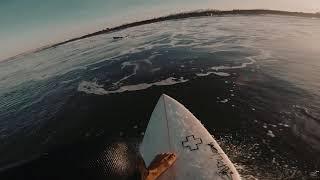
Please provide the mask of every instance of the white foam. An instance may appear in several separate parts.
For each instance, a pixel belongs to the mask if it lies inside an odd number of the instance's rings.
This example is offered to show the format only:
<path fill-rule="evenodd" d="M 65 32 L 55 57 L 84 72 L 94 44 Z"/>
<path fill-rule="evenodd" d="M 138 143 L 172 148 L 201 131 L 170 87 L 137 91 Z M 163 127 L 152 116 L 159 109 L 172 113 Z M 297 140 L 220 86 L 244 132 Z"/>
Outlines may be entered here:
<path fill-rule="evenodd" d="M 152 59 L 158 55 L 156 54 L 154 55 L 153 55 L 147 59 L 142 60 L 138 61 L 128 61 L 124 62 L 121 64 L 121 68 L 122 70 L 126 67 L 130 66 L 134 66 L 133 72 L 130 74 L 124 77 L 118 81 L 113 84 L 116 85 L 117 85 L 123 81 L 137 74 L 138 69 L 139 71 L 140 65 L 139 63 L 143 62 L 151 66 L 152 66 L 152 64 L 151 59 Z"/>
<path fill-rule="evenodd" d="M 78 89 L 79 92 L 84 92 L 88 94 L 104 95 L 116 93 L 119 93 L 127 91 L 134 91 L 146 89 L 151 87 L 152 86 L 160 86 L 173 85 L 175 84 L 187 82 L 188 80 L 182 77 L 179 79 L 178 79 L 171 77 L 167 78 L 167 79 L 152 83 L 142 83 L 140 84 L 123 86 L 116 90 L 108 90 L 104 89 L 102 85 L 97 84 L 97 82 L 92 82 L 84 81 L 79 84 Z"/>
<path fill-rule="evenodd" d="M 205 73 L 197 73 L 196 75 L 200 77 L 207 76 L 211 74 L 213 74 L 224 77 L 230 76 L 230 74 L 229 73 L 221 72 L 209 72 Z"/>
<path fill-rule="evenodd" d="M 113 84 L 116 85 L 117 85 L 123 81 L 135 75 L 136 75 L 137 72 L 139 68 L 139 64 L 135 62 L 125 62 L 121 64 L 121 69 L 123 69 L 128 66 L 134 66 L 133 74 L 132 72 L 131 74 L 126 76 L 122 78 L 118 81 Z"/>
<path fill-rule="evenodd" d="M 203 76 L 207 76 L 211 74 L 213 74 L 213 72 L 208 72 L 206 73 L 196 73 L 196 76 L 203 77 Z"/>
<path fill-rule="evenodd" d="M 144 59 L 143 62 L 148 63 L 146 64 L 152 65 L 151 59 L 155 59 L 153 58 L 159 55 L 153 55 L 151 56 L 147 59 Z"/>
<path fill-rule="evenodd" d="M 271 130 L 268 130 L 267 135 L 273 138 L 275 137 L 275 136 Z"/>
<path fill-rule="evenodd" d="M 162 69 L 159 67 L 158 68 L 154 68 L 150 70 L 152 73 L 153 73 Z"/>
<path fill-rule="evenodd" d="M 107 91 L 100 85 L 96 83 L 98 82 L 92 82 L 84 81 L 80 83 L 78 87 L 78 91 L 88 93 L 86 94 L 91 94 L 102 95 L 107 94 Z"/>
<path fill-rule="evenodd" d="M 221 72 L 214 72 L 213 74 L 224 77 L 227 77 L 231 75 L 229 73 Z"/>
<path fill-rule="evenodd" d="M 251 65 L 255 63 L 256 62 L 253 58 L 249 57 L 246 58 L 250 60 L 250 62 L 246 62 L 241 64 L 242 65 L 234 66 L 214 66 L 210 68 L 213 70 L 218 71 L 222 70 L 235 69 L 239 69 L 247 67 L 249 65 Z"/>
<path fill-rule="evenodd" d="M 225 103 L 229 102 L 229 99 L 225 99 L 220 101 L 221 103 Z"/>
<path fill-rule="evenodd" d="M 277 124 L 280 126 L 287 127 L 291 127 L 287 124 L 281 123 Z"/>
<path fill-rule="evenodd" d="M 196 73 L 196 76 L 203 77 L 203 76 L 207 76 L 213 73 L 214 72 L 209 72 L 205 73 Z"/>

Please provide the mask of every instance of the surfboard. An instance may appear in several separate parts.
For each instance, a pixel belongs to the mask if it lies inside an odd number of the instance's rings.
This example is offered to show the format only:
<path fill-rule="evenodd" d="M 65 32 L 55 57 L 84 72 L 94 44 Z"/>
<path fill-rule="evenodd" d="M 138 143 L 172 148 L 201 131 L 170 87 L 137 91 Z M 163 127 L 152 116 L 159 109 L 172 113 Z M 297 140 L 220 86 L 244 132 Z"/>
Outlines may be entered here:
<path fill-rule="evenodd" d="M 167 95 L 162 95 L 153 111 L 140 148 L 140 152 L 147 166 L 148 166 L 157 154 L 168 152 L 174 152 L 177 156 L 177 160 L 174 165 L 161 175 L 159 179 L 162 180 L 207 180 L 211 179 L 218 180 L 239 180 L 240 177 L 235 167 L 213 137 L 193 114 L 180 103 Z"/>

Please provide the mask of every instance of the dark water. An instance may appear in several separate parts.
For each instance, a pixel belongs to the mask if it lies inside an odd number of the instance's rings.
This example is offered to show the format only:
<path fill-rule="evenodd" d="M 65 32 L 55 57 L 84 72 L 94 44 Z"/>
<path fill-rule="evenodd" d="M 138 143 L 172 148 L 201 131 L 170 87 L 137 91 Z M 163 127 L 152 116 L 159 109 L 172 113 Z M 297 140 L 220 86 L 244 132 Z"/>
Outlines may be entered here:
<path fill-rule="evenodd" d="M 319 19 L 272 16 L 225 16 L 227 17 L 196 18 L 158 23 L 133 28 L 112 34 L 103 35 L 81 40 L 0 63 L 0 164 L 4 168 L 22 161 L 32 159 L 70 144 L 98 139 L 106 139 L 121 138 L 133 144 L 139 144 L 155 104 L 162 93 L 166 93 L 179 101 L 198 117 L 210 132 L 216 137 L 227 154 L 236 165 L 239 171 L 245 179 L 316 179 L 320 177 L 320 109 L 320 23 Z M 111 37 L 128 34 L 127 38 L 116 40 Z"/>

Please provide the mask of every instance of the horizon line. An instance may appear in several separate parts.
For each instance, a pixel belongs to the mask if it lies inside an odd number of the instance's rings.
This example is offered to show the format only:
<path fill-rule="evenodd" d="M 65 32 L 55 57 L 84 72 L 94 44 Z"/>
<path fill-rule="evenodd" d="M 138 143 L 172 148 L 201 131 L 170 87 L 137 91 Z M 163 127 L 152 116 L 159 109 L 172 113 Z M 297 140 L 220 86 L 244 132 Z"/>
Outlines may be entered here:
<path fill-rule="evenodd" d="M 41 47 L 26 51 L 10 57 L 6 58 L 2 60 L 0 58 L 0 62 L 10 61 L 10 60 L 20 56 L 26 55 L 30 53 L 35 53 L 44 50 L 52 48 L 72 42 L 79 40 L 84 39 L 91 37 L 120 31 L 129 28 L 149 24 L 166 21 L 196 17 L 203 17 L 231 15 L 266 15 L 264 14 L 272 15 L 276 15 L 298 17 L 303 17 L 320 18 L 320 12 L 310 13 L 312 12 L 300 12 L 279 10 L 263 9 L 234 9 L 230 10 L 208 9 L 200 9 L 196 10 L 188 11 L 165 15 L 143 20 L 130 22 L 128 23 L 124 23 L 120 25 L 96 31 L 92 33 L 69 39 L 63 41 L 58 43 L 49 44 Z"/>

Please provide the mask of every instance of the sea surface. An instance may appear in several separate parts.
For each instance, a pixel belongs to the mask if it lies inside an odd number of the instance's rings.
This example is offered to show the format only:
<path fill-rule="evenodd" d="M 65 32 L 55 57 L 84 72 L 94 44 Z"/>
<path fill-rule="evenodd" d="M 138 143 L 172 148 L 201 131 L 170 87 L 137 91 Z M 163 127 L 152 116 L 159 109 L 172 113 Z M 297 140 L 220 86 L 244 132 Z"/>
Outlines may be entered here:
<path fill-rule="evenodd" d="M 29 161 L 60 147 L 84 140 L 99 138 L 121 138 L 137 144 L 141 141 L 151 113 L 160 95 L 165 93 L 178 100 L 194 113 L 217 140 L 245 179 L 320 179 L 320 19 L 266 15 L 254 16 L 239 16 L 206 17 L 167 21 L 135 27 L 112 33 L 95 36 L 0 62 L 0 164 L 3 170 Z M 115 40 L 113 36 L 124 36 Z"/>

